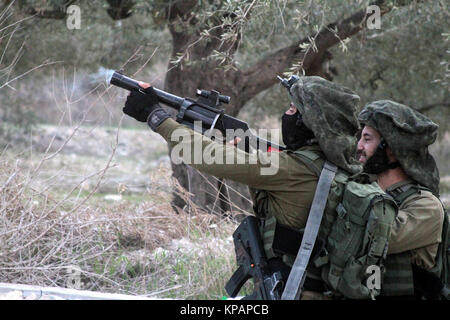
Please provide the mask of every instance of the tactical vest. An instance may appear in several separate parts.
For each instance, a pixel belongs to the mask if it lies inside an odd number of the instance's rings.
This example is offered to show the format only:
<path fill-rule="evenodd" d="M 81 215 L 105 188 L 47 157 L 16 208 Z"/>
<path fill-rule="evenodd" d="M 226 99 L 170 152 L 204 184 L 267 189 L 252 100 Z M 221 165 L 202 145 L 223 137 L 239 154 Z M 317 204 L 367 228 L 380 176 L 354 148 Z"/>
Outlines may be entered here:
<path fill-rule="evenodd" d="M 402 253 L 388 255 L 385 263 L 387 272 L 384 276 L 382 294 L 384 296 L 410 296 L 414 295 L 414 289 L 413 270 L 410 253 L 404 252 Z M 444 288 L 441 295 L 446 299 L 450 299 L 450 294 L 449 285 L 450 277 L 449 273 L 450 267 L 450 239 L 449 216 L 445 208 L 442 203 L 444 210 L 444 220 L 442 236 L 442 240 L 438 247 L 435 266 L 429 272 L 435 275 L 444 284 Z M 403 202 L 411 196 L 418 193 L 422 190 L 432 192 L 427 188 L 421 185 L 410 183 L 397 188 L 389 192 L 399 207 L 401 206 Z"/>
<path fill-rule="evenodd" d="M 396 214 L 396 206 L 393 200 L 388 196 L 375 184 L 361 184 L 351 180 L 349 174 L 339 169 L 330 188 L 326 206 L 320 228 L 318 238 L 325 239 L 325 246 L 319 255 L 313 256 L 308 268 L 308 277 L 317 278 L 323 280 L 333 292 L 349 298 L 360 299 L 373 297 L 379 294 L 379 288 L 368 288 L 364 282 L 367 267 L 371 265 L 377 265 L 382 273 L 383 267 L 383 261 L 387 253 L 388 238 L 391 226 Z M 268 259 L 281 255 L 274 248 L 277 236 L 278 224 L 274 217 L 273 209 L 266 192 L 262 190 L 251 190 L 255 205 L 254 209 L 256 214 L 263 219 L 261 231 L 263 236 L 264 248 Z M 324 155 L 317 152 L 303 150 L 289 152 L 319 177 L 325 161 Z M 289 265 L 293 264 L 295 256 L 283 254 L 282 257 L 284 262 Z"/>

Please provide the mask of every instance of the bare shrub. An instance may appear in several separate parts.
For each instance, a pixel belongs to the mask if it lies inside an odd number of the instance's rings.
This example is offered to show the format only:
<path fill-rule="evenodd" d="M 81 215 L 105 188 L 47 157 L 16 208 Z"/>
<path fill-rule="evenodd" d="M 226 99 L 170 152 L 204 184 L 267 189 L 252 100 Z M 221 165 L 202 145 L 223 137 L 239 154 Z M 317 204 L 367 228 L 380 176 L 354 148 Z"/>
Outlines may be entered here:
<path fill-rule="evenodd" d="M 31 174 L 20 169 L 19 161 L 13 162 L 2 160 L 0 168 L 1 196 L 0 218 L 0 278 L 5 282 L 50 286 L 71 286 L 71 269 L 76 268 L 80 271 L 82 289 L 150 295 L 154 292 L 163 293 L 166 289 L 174 287 L 179 290 L 176 295 L 196 297 L 199 293 L 204 297 L 211 297 L 210 286 L 215 283 L 216 290 L 220 290 L 226 280 L 225 276 L 216 283 L 218 273 L 230 274 L 233 267 L 232 247 L 227 238 L 234 227 L 234 222 L 203 212 L 193 204 L 191 214 L 180 211 L 175 213 L 168 202 L 156 203 L 149 200 L 133 207 L 122 204 L 113 205 L 106 208 L 96 208 L 83 204 L 56 200 L 45 190 L 34 190 L 31 184 Z M 222 242 L 222 252 L 217 252 L 217 246 L 213 246 L 214 241 Z M 222 271 L 216 270 L 222 260 Z M 209 238 L 211 243 L 202 242 Z M 173 239 L 180 239 L 178 245 Z"/>

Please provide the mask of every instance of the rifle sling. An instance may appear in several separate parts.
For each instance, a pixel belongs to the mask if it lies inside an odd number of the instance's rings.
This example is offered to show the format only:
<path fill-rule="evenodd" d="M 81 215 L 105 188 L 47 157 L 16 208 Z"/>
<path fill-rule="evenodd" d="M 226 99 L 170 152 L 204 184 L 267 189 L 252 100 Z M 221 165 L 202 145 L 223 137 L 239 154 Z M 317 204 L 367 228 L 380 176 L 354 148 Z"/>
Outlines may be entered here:
<path fill-rule="evenodd" d="M 293 266 L 290 273 L 284 289 L 281 300 L 299 300 L 306 274 L 306 270 L 317 236 L 331 185 L 337 171 L 337 167 L 333 164 L 327 161 L 326 161 L 320 175 L 310 211 L 308 217 L 300 248 L 298 252 Z"/>

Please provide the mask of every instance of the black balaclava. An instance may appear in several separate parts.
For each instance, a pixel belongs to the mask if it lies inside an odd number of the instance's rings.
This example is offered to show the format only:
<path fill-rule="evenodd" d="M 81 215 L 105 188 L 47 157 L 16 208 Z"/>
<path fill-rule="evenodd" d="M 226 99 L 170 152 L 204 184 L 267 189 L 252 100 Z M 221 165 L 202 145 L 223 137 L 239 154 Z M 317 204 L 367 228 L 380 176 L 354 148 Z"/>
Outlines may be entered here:
<path fill-rule="evenodd" d="M 282 125 L 282 134 L 283 142 L 289 150 L 295 150 L 305 145 L 310 144 L 312 139 L 314 139 L 314 135 L 312 131 L 304 125 L 301 115 L 298 110 L 293 115 L 283 114 L 281 119 Z"/>
<path fill-rule="evenodd" d="M 375 152 L 366 162 L 363 167 L 363 171 L 369 174 L 378 174 L 390 169 L 392 169 L 400 166 L 399 162 L 389 162 L 389 160 L 386 151 L 387 145 L 383 138 L 382 138 Z"/>

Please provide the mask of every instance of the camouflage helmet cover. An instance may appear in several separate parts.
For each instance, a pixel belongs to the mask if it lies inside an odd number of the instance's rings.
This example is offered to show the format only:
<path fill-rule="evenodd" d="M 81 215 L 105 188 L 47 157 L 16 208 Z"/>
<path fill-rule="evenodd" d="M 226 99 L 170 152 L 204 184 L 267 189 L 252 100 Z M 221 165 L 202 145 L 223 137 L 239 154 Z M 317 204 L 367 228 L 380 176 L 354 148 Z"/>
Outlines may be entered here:
<path fill-rule="evenodd" d="M 439 173 L 435 160 L 428 150 L 428 146 L 435 142 L 438 130 L 438 125 L 417 111 L 405 105 L 388 100 L 381 100 L 368 103 L 361 112 L 358 118 L 362 124 L 375 128 L 385 140 L 387 144 L 405 172 L 413 179 L 424 186 L 428 188 L 435 194 L 439 195 Z"/>
<path fill-rule="evenodd" d="M 339 167 L 353 174 L 362 171 L 362 166 L 355 157 L 355 152 L 357 143 L 356 134 L 360 128 L 357 116 L 359 109 L 359 105 L 360 97 L 351 90 L 340 85 L 329 81 L 317 76 L 303 76 L 290 87 L 290 98 L 301 114 L 304 123 L 314 134 L 318 141 L 321 148 L 327 159 L 335 164 Z"/>

